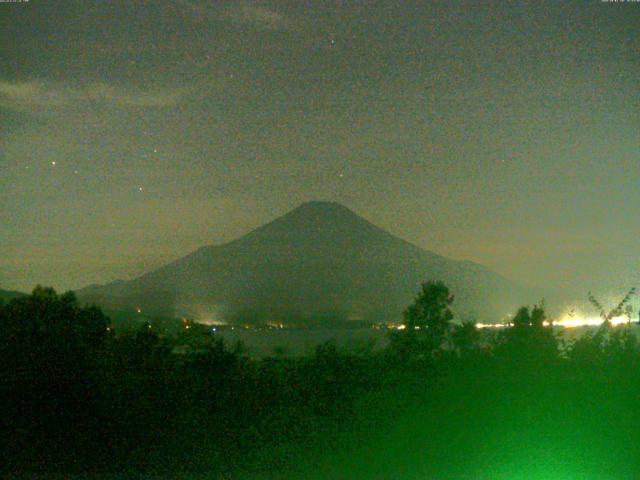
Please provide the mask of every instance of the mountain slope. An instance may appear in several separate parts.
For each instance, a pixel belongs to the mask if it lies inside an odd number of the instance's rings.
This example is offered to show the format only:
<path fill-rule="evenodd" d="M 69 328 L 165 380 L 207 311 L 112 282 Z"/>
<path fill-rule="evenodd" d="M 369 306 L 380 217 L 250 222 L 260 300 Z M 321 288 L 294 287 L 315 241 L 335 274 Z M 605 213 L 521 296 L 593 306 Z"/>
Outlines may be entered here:
<path fill-rule="evenodd" d="M 89 287 L 77 292 L 80 299 L 119 309 L 144 309 L 146 313 L 188 315 L 204 321 L 266 321 L 304 323 L 334 319 L 359 319 L 373 321 L 400 321 L 402 309 L 411 301 L 421 282 L 431 279 L 444 279 L 456 296 L 455 306 L 460 313 L 475 313 L 481 318 L 502 316 L 522 301 L 522 290 L 484 267 L 471 262 L 451 260 L 419 248 L 386 232 L 339 204 L 326 202 L 309 202 L 236 240 L 223 245 L 204 247 L 159 269 L 127 282 L 118 282 L 100 287 Z"/>

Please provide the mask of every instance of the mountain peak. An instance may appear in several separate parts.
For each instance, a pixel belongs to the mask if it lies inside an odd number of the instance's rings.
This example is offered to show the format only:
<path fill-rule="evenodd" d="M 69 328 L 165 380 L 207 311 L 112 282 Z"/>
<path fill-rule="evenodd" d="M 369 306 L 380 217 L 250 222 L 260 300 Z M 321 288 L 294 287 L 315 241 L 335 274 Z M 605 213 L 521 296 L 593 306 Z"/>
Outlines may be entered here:
<path fill-rule="evenodd" d="M 345 234 L 352 234 L 363 229 L 367 230 L 376 229 L 371 223 L 340 203 L 328 201 L 309 201 L 299 205 L 299 206 L 264 226 L 251 233 L 279 232 L 286 231 L 287 235 L 303 234 L 307 231 L 312 230 L 317 233 L 319 229 L 327 233 L 332 232 L 336 235 Z"/>
<path fill-rule="evenodd" d="M 355 213 L 345 206 L 337 202 L 327 201 L 314 200 L 312 201 L 308 201 L 301 204 L 289 213 L 298 212 L 312 212 L 323 213 L 327 214 L 339 212 L 347 212 L 355 216 Z"/>

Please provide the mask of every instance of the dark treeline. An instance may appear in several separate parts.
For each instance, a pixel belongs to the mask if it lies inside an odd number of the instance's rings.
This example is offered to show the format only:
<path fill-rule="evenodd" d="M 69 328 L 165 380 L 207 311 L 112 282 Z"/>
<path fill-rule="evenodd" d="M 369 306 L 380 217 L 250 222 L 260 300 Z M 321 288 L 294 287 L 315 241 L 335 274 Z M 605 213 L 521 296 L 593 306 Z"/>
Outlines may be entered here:
<path fill-rule="evenodd" d="M 2 468 L 31 478 L 48 473 L 103 475 L 143 473 L 171 478 L 206 473 L 207 478 L 449 478 L 498 479 L 529 478 L 636 478 L 640 467 L 640 349 L 631 325 L 612 327 L 609 322 L 568 343 L 546 325 L 543 305 L 519 309 L 510 328 L 482 332 L 471 323 L 455 324 L 450 308 L 453 298 L 444 284 L 427 282 L 404 314 L 404 330 L 392 332 L 388 348 L 343 351 L 331 343 L 320 345 L 311 356 L 250 359 L 239 346 L 227 347 L 220 338 L 194 325 L 171 338 L 159 336 L 146 323 L 136 331 L 116 335 L 99 307 L 81 307 L 73 295 L 39 287 L 30 296 L 15 299 L 0 308 L 0 417 Z"/>

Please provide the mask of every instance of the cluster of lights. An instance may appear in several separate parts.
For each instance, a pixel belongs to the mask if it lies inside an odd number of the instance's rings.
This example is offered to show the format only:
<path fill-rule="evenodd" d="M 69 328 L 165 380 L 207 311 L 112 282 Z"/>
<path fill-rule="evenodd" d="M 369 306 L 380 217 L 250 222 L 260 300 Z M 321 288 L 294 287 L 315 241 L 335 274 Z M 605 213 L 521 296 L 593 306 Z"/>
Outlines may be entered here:
<path fill-rule="evenodd" d="M 543 322 L 543 327 L 552 326 L 565 328 L 592 327 L 601 325 L 603 322 L 602 318 L 597 317 L 577 318 L 568 316 L 558 321 L 550 322 L 547 321 Z M 501 328 L 513 326 L 513 323 L 499 323 L 493 324 L 477 323 L 476 328 Z M 610 321 L 613 326 L 623 325 L 630 323 L 629 319 L 625 316 L 619 316 L 611 319 Z"/>
<path fill-rule="evenodd" d="M 267 326 L 272 329 L 284 329 L 285 327 L 283 323 L 268 323 Z"/>
<path fill-rule="evenodd" d="M 551 322 L 547 321 L 542 322 L 544 327 L 552 326 L 566 328 L 593 327 L 601 325 L 603 322 L 602 318 L 596 317 L 591 317 L 579 318 L 568 316 L 560 320 Z M 476 323 L 476 327 L 480 329 L 499 329 L 513 326 L 513 323 L 507 322 L 505 323 Z M 619 316 L 611 319 L 610 322 L 612 326 L 625 325 L 631 323 L 627 316 Z M 389 327 L 397 330 L 405 330 L 407 327 L 403 324 L 398 325 L 389 326 Z M 414 329 L 419 330 L 420 326 L 415 326 Z"/>
<path fill-rule="evenodd" d="M 490 324 L 480 323 L 476 323 L 476 327 L 480 329 L 491 328 L 501 328 L 510 326 L 512 324 L 504 323 Z"/>
<path fill-rule="evenodd" d="M 597 326 L 602 324 L 603 320 L 599 317 L 583 318 L 576 318 L 568 317 L 554 323 L 554 325 L 563 327 L 568 328 L 572 328 L 586 326 Z M 630 319 L 625 316 L 618 316 L 611 319 L 610 322 L 613 326 L 622 325 L 630 323 Z"/>

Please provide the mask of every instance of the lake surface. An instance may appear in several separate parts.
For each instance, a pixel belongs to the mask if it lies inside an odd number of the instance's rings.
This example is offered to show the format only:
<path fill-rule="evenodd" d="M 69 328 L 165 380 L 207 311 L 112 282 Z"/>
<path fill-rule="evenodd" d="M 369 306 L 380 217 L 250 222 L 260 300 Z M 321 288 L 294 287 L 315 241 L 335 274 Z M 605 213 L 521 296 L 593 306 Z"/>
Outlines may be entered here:
<path fill-rule="evenodd" d="M 382 348 L 388 344 L 387 336 L 388 330 L 368 328 L 358 329 L 269 329 L 261 330 L 241 329 L 237 328 L 233 330 L 223 330 L 215 334 L 224 338 L 229 346 L 240 340 L 245 346 L 247 353 L 251 356 L 260 357 L 273 355 L 279 350 L 282 355 L 303 355 L 312 353 L 317 346 L 328 341 L 333 341 L 340 347 L 349 350 L 357 350 L 371 344 L 376 348 Z"/>

